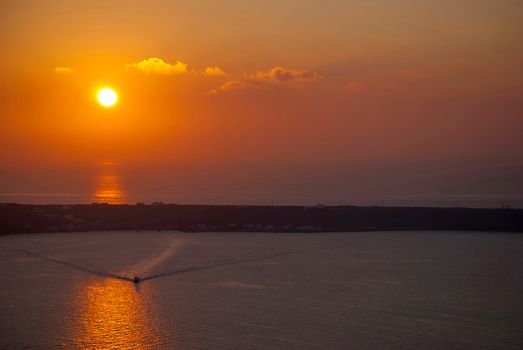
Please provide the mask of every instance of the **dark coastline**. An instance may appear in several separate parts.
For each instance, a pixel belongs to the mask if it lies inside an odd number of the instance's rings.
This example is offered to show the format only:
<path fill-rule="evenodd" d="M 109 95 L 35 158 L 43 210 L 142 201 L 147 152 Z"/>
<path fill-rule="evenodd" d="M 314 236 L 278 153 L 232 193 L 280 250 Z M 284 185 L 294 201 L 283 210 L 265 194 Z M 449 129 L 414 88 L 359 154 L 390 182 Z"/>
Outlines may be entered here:
<path fill-rule="evenodd" d="M 112 205 L 102 204 L 80 205 L 29 205 L 9 204 L 0 204 L 0 235 L 26 233 L 116 230 L 177 230 L 189 232 L 216 231 L 240 232 L 244 231 L 275 232 L 322 232 L 412 230 L 502 231 L 507 232 L 523 232 L 523 209 L 498 208 L 494 209 L 406 207 L 309 206 L 243 206 L 221 205 L 178 205 L 172 204 L 150 205 Z"/>

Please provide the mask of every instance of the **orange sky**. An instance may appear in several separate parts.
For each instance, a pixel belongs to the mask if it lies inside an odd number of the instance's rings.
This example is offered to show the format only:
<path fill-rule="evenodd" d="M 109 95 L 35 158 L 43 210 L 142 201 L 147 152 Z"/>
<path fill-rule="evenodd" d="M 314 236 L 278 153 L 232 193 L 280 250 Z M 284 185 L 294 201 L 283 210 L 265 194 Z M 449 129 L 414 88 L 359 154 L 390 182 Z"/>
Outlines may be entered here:
<path fill-rule="evenodd" d="M 433 2 L 408 0 L 388 1 L 228 1 L 186 2 L 164 1 L 108 1 L 103 3 L 74 1 L 3 1 L 0 6 L 1 44 L 0 79 L 0 201 L 88 201 L 105 162 L 117 163 L 126 197 L 131 200 L 160 200 L 176 202 L 321 202 L 410 204 L 411 197 L 425 205 L 443 197 L 446 204 L 461 203 L 457 198 L 486 198 L 492 202 L 523 200 L 521 149 L 523 145 L 523 75 L 520 66 L 523 61 L 522 29 L 523 7 L 519 1 L 470 0 Z M 103 86 L 112 86 L 119 94 L 118 106 L 104 110 L 96 101 L 96 91 Z M 45 194 L 68 196 L 50 199 Z"/>

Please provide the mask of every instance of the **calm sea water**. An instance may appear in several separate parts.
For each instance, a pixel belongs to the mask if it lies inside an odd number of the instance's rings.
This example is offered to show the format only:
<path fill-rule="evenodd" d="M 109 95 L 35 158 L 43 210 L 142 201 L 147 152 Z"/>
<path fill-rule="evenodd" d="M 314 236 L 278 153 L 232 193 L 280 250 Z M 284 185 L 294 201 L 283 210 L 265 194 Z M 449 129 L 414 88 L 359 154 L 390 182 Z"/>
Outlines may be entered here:
<path fill-rule="evenodd" d="M 496 233 L 424 232 L 289 234 L 254 233 L 99 232 L 93 233 L 20 235 L 0 237 L 0 348 L 90 349 L 427 349 L 523 349 L 523 302 L 523 235 Z M 124 279 L 136 275 L 146 279 L 137 285 Z"/>

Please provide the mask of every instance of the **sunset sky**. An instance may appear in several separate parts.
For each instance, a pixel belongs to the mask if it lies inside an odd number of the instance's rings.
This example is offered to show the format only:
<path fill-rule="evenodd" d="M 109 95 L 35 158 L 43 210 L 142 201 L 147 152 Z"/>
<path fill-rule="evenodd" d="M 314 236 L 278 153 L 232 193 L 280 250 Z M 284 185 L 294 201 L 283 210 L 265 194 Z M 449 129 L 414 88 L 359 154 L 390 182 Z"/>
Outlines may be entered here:
<path fill-rule="evenodd" d="M 182 203 L 293 204 L 442 205 L 498 206 L 502 204 L 523 206 L 523 2 L 516 0 L 349 0 L 107 1 L 9 1 L 0 1 L 0 202 L 43 203 L 88 203 L 99 200 L 126 203 L 160 201 Z M 112 87 L 118 94 L 117 104 L 107 109 L 99 104 L 95 95 L 103 87 Z"/>

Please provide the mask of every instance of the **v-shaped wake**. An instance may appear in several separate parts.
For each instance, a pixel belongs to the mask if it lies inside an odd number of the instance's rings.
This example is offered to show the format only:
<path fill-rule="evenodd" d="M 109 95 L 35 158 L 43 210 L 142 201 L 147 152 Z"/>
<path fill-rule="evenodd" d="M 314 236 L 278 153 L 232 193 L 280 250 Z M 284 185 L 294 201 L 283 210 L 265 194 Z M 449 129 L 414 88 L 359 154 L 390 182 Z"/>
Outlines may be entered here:
<path fill-rule="evenodd" d="M 24 249 L 20 249 L 26 254 L 43 260 L 49 262 L 63 265 L 83 272 L 105 277 L 118 279 L 134 283 L 138 283 L 154 279 L 185 273 L 198 271 L 221 267 L 224 266 L 261 261 L 288 255 L 293 254 L 293 252 L 283 252 L 269 255 L 248 257 L 243 259 L 232 259 L 217 261 L 209 264 L 188 266 L 186 267 L 162 273 L 143 276 L 128 276 L 115 274 L 99 268 L 89 267 L 83 266 L 69 261 L 47 256 L 42 254 Z"/>
<path fill-rule="evenodd" d="M 106 277 L 114 278 L 122 280 L 132 281 L 132 278 L 115 274 L 109 272 L 99 268 L 82 266 L 75 263 L 69 261 L 47 256 L 42 254 L 24 249 L 20 249 L 26 254 L 38 258 L 42 260 L 63 265 L 72 268 L 88 273 Z"/>

